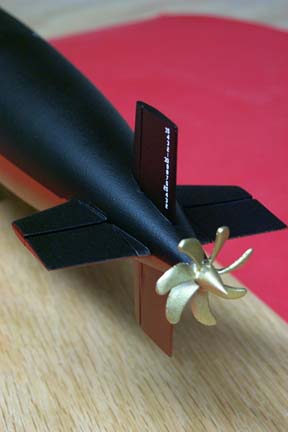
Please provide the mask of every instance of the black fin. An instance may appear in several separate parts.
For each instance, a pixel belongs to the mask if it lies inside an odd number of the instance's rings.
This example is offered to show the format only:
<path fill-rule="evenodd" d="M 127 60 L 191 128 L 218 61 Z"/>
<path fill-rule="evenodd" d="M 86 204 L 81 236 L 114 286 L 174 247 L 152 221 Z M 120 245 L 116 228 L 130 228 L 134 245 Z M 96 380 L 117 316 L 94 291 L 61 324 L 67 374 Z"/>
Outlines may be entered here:
<path fill-rule="evenodd" d="M 119 258 L 134 256 L 142 256 L 150 255 L 150 251 L 140 242 L 116 226 L 107 222 L 106 216 L 98 209 L 90 204 L 75 200 L 71 201 L 53 208 L 40 212 L 17 221 L 13 223 L 13 227 L 20 239 L 29 250 L 50 270 Z"/>
<path fill-rule="evenodd" d="M 142 102 L 137 102 L 136 109 L 135 134 L 134 147 L 134 174 L 138 182 L 140 187 L 144 192 L 155 204 L 164 215 L 172 221 L 175 219 L 176 199 L 176 178 L 177 156 L 177 126 L 170 120 L 154 108 Z"/>
<path fill-rule="evenodd" d="M 196 233 L 197 238 L 203 243 L 208 243 L 214 241 L 217 228 L 224 225 L 230 227 L 231 238 L 249 235 L 286 228 L 286 225 L 282 222 L 260 203 L 242 188 L 233 186 L 177 186 L 177 200 L 182 205 L 185 212 Z"/>

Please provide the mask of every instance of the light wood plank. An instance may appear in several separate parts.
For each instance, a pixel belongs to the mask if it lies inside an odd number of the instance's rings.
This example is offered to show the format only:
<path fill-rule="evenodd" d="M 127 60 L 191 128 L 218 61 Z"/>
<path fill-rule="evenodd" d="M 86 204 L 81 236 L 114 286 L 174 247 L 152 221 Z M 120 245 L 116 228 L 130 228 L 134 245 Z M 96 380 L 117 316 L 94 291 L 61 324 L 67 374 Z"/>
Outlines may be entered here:
<path fill-rule="evenodd" d="M 212 304 L 219 321 L 216 327 L 208 328 L 196 323 L 188 311 L 175 333 L 175 356 L 171 359 L 164 355 L 139 329 L 134 318 L 132 288 L 133 275 L 131 262 L 113 263 L 48 273 L 17 240 L 10 227 L 10 222 L 31 212 L 30 208 L 15 198 L 8 197 L 0 202 L 0 296 L 0 430 L 7 431 L 145 431 L 241 431 L 266 432 L 287 430 L 287 372 L 288 338 L 286 324 L 250 293 L 242 300 L 232 302 L 215 299 Z"/>

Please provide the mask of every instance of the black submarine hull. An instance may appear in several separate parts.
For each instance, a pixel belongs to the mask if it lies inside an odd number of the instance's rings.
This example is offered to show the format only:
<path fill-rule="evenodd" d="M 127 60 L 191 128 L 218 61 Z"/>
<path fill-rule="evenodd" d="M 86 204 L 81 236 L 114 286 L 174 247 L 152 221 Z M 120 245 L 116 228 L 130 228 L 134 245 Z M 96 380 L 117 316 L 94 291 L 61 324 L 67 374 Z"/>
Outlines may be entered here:
<path fill-rule="evenodd" d="M 176 224 L 172 224 L 140 189 L 133 174 L 133 133 L 123 118 L 104 96 L 79 71 L 51 46 L 28 28 L 0 9 L 0 155 L 6 160 L 60 200 L 75 198 L 92 202 L 106 214 L 109 220 L 139 240 L 149 248 L 152 254 L 172 265 L 180 261 L 186 261 L 186 257 L 178 252 L 177 245 L 182 238 L 194 236 L 194 231 L 187 221 L 181 208 L 177 205 L 177 217 Z"/>

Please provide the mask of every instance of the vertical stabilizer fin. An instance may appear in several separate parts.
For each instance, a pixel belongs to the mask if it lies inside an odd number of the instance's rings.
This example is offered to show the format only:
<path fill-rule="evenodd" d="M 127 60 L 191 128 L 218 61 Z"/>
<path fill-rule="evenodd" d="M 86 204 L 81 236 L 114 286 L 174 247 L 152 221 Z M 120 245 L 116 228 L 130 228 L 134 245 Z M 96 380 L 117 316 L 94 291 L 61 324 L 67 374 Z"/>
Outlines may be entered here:
<path fill-rule="evenodd" d="M 178 133 L 177 126 L 170 120 L 160 112 L 154 108 L 142 102 L 138 101 L 136 107 L 135 135 L 134 144 L 134 174 L 140 187 L 143 191 L 154 203 L 164 215 L 173 222 L 175 220 L 176 198 L 176 179 L 177 157 L 177 137 Z"/>

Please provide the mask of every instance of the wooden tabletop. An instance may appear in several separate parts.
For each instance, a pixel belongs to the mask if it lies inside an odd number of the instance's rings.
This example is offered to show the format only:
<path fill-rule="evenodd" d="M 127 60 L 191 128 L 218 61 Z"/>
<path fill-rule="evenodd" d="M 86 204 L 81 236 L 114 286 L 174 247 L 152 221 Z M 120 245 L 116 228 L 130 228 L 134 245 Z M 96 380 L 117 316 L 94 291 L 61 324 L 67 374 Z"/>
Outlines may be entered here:
<path fill-rule="evenodd" d="M 208 328 L 196 323 L 188 312 L 175 331 L 175 353 L 172 359 L 164 355 L 137 326 L 133 314 L 133 261 L 117 262 L 47 273 L 18 241 L 11 229 L 11 221 L 30 213 L 32 209 L 2 189 L 0 195 L 0 432 L 84 431 L 135 432 L 189 431 L 286 432 L 288 428 L 288 340 L 287 325 L 251 293 L 241 300 L 231 303 L 213 298 L 213 308 L 219 319 L 216 327 Z M 16 14 L 45 35 L 61 34 L 131 18 L 150 15 L 160 10 L 164 2 L 155 0 L 148 8 L 147 1 L 110 0 L 102 1 L 31 1 L 2 0 L 2 6 Z M 288 21 L 288 11 L 284 13 L 284 1 L 234 1 L 233 15 L 246 17 L 247 11 L 251 11 L 251 18 L 286 25 Z M 231 2 L 202 1 L 202 8 L 211 13 L 231 14 Z M 179 9 L 199 10 L 198 2 L 178 1 Z M 175 2 L 166 1 L 166 9 L 175 8 Z"/>

